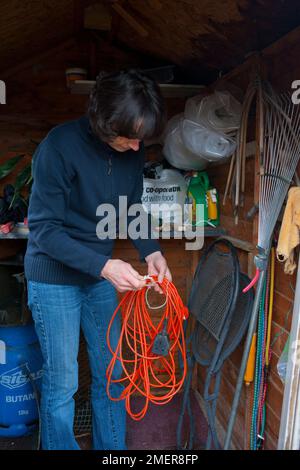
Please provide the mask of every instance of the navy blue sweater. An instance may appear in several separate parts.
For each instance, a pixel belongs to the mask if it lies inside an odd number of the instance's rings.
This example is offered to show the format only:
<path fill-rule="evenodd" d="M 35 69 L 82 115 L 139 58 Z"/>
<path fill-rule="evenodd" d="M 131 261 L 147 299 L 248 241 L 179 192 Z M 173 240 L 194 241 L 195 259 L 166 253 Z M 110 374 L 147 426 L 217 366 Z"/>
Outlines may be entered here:
<path fill-rule="evenodd" d="M 119 195 L 127 195 L 129 204 L 140 202 L 143 182 L 144 149 L 142 143 L 139 151 L 118 152 L 100 140 L 92 133 L 87 116 L 78 119 L 58 126 L 51 130 L 38 147 L 33 157 L 33 183 L 29 206 L 28 220 L 30 233 L 25 258 L 25 275 L 28 280 L 57 284 L 84 285 L 102 280 L 100 274 L 107 260 L 111 257 L 114 241 L 110 239 L 100 240 L 96 233 L 96 227 L 101 217 L 96 215 L 97 207 L 103 203 L 113 204 L 118 215 Z M 133 241 L 142 259 L 161 248 L 156 240 L 138 238 Z"/>

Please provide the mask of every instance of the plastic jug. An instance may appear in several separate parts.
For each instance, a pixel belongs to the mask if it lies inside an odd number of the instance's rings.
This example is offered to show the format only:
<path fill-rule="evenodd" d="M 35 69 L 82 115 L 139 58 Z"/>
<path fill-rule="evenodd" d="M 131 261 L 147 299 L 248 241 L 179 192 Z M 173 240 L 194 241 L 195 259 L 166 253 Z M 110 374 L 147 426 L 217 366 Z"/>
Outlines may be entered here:
<path fill-rule="evenodd" d="M 208 175 L 206 172 L 193 172 L 188 188 L 188 202 L 192 204 L 192 225 L 202 226 L 200 225 L 209 226 L 215 226 L 219 224 L 218 195 L 216 188 L 211 187 Z"/>
<path fill-rule="evenodd" d="M 188 190 L 188 200 L 192 205 L 192 225 L 196 226 L 206 225 L 208 220 L 208 210 L 207 191 L 209 187 L 209 181 L 208 176 L 206 172 L 193 172 L 192 176 L 189 183 Z"/>

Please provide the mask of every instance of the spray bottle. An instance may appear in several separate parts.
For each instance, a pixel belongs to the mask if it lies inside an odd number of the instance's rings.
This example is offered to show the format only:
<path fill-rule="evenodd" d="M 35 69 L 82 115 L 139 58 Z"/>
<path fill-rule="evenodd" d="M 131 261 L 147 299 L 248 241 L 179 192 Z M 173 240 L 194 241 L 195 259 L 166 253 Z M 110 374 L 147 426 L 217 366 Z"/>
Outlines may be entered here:
<path fill-rule="evenodd" d="M 187 193 L 189 202 L 192 203 L 192 226 L 198 226 L 202 225 L 207 226 L 215 226 L 219 224 L 218 196 L 216 188 L 211 187 L 207 173 L 203 171 L 201 172 L 194 171 L 190 180 Z M 203 214 L 199 209 L 203 209 Z M 198 212 L 197 209 L 197 204 L 198 205 Z"/>
<path fill-rule="evenodd" d="M 208 216 L 207 191 L 209 185 L 209 181 L 206 173 L 194 171 L 190 180 L 187 193 L 189 202 L 192 203 L 192 225 L 197 226 L 206 225 L 208 220 Z M 202 208 L 203 212 L 200 212 Z"/>

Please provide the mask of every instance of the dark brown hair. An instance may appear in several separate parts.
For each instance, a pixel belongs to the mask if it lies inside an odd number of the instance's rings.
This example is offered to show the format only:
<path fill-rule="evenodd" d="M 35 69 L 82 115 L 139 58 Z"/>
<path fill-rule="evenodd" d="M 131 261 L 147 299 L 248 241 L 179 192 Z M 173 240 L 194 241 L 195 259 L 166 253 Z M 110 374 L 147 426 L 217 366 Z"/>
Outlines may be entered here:
<path fill-rule="evenodd" d="M 123 70 L 116 73 L 98 76 L 95 87 L 91 93 L 88 105 L 88 115 L 91 127 L 96 136 L 105 141 L 110 141 L 119 136 L 130 138 L 136 138 L 141 140 L 155 137 L 160 135 L 163 129 L 165 122 L 165 113 L 164 102 L 158 85 L 154 80 L 138 70 L 131 69 L 129 70 Z"/>

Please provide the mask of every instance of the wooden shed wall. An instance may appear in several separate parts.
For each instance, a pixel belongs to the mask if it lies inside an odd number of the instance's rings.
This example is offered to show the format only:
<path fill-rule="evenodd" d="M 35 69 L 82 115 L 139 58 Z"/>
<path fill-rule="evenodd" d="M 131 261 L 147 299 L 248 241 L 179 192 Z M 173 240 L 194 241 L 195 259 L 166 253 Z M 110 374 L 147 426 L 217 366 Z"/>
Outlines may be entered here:
<path fill-rule="evenodd" d="M 292 311 L 296 278 L 296 273 L 291 276 L 284 273 L 282 264 L 276 262 L 275 273 L 275 292 L 271 342 L 273 341 L 267 398 L 267 408 L 265 449 L 276 449 L 278 438 L 283 394 L 284 388 L 277 372 L 277 363 L 288 337 L 291 325 Z M 300 68 L 298 59 L 300 51 L 300 28 L 291 33 L 263 51 L 259 58 L 263 67 L 265 75 L 277 90 L 291 90 L 292 82 L 300 78 Z M 254 202 L 255 185 L 257 181 L 253 157 L 247 160 L 247 185 L 245 199 L 245 205 L 240 212 L 240 223 L 235 227 L 232 209 L 230 203 L 221 207 L 221 224 L 227 231 L 228 235 L 252 242 L 255 247 L 257 240 L 257 219 L 252 222 L 245 221 L 245 215 Z M 218 419 L 221 428 L 226 428 L 231 409 L 231 405 L 242 353 L 241 345 L 226 362 L 222 376 L 221 396 L 218 409 Z M 243 388 L 233 438 L 234 448 L 245 449 L 249 448 L 249 434 L 251 414 L 252 386 Z M 227 81 L 245 89 L 252 71 L 255 60 L 251 59 L 241 67 L 228 74 L 228 78 L 221 79 L 218 83 Z M 220 201 L 224 192 L 228 169 L 228 165 L 211 169 L 210 174 L 211 180 L 220 192 Z M 239 251 L 241 265 L 245 272 L 251 271 L 253 265 L 244 252 Z M 202 390 L 204 371 L 199 368 L 200 390 Z M 251 141 L 251 127 L 249 135 Z"/>

